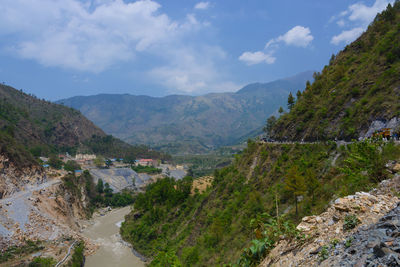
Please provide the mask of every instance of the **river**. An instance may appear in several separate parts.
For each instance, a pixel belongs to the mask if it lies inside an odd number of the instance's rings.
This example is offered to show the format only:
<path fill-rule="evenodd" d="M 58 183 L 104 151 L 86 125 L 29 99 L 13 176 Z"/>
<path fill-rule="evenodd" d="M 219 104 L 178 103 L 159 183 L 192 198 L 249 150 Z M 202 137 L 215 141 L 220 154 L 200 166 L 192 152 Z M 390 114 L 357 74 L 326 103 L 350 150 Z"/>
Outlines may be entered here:
<path fill-rule="evenodd" d="M 115 266 L 122 267 L 126 266 L 135 267 L 141 267 L 145 266 L 144 262 L 133 253 L 131 248 L 126 245 L 121 239 L 119 233 L 119 225 L 124 220 L 124 216 L 130 212 L 130 207 L 123 207 L 125 208 L 116 209 L 106 213 L 105 215 L 94 218 L 88 226 L 83 231 L 83 235 L 84 235 L 99 244 L 99 248 L 95 254 L 86 257 L 85 267 L 103 267 Z"/>

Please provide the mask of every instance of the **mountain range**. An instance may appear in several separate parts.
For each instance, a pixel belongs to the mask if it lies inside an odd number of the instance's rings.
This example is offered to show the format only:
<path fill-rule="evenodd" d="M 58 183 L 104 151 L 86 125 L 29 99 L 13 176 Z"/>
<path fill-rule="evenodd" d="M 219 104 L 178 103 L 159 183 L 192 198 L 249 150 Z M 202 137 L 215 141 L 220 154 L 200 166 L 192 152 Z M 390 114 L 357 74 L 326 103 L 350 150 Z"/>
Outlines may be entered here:
<path fill-rule="evenodd" d="M 139 96 L 124 94 L 103 94 L 91 96 L 78 96 L 57 101 L 65 105 L 79 110 L 107 133 L 114 135 L 131 144 L 146 144 L 158 149 L 175 154 L 190 153 L 202 153 L 214 148 L 221 146 L 234 144 L 252 135 L 260 133 L 267 117 L 277 111 L 280 106 L 286 107 L 288 94 L 304 89 L 307 80 L 312 80 L 312 71 L 307 71 L 291 77 L 267 83 L 254 83 L 246 86 L 234 93 L 213 93 L 200 96 L 172 95 L 161 97 Z"/>

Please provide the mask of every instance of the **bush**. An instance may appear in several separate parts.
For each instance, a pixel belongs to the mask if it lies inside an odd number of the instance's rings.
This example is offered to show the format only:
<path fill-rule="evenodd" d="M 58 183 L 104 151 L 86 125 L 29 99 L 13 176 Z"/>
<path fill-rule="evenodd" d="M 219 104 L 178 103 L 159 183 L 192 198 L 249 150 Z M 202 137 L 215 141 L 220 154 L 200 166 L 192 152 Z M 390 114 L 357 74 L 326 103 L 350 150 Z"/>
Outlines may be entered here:
<path fill-rule="evenodd" d="M 356 227 L 361 222 L 357 217 L 356 215 L 346 215 L 345 218 L 343 226 L 343 228 L 345 231 L 350 230 Z"/>
<path fill-rule="evenodd" d="M 77 245 L 75 245 L 74 253 L 73 254 L 70 261 L 68 262 L 68 266 L 73 267 L 82 267 L 84 266 L 85 258 L 84 253 L 85 245 L 83 241 L 79 241 Z"/>
<path fill-rule="evenodd" d="M 68 160 L 66 164 L 64 165 L 64 169 L 67 171 L 74 172 L 76 170 L 81 170 L 81 166 L 75 161 L 71 160 Z"/>
<path fill-rule="evenodd" d="M 151 267 L 164 267 L 168 266 L 175 267 L 180 267 L 184 266 L 182 264 L 176 255 L 174 251 L 168 251 L 166 252 L 159 252 L 157 255 L 149 265 Z"/>
<path fill-rule="evenodd" d="M 143 166 L 140 165 L 136 166 L 132 166 L 132 168 L 135 172 L 140 173 L 154 174 L 158 174 L 162 172 L 162 169 L 157 168 L 150 166 Z"/>
<path fill-rule="evenodd" d="M 33 261 L 30 264 L 29 262 L 29 267 L 51 267 L 56 265 L 54 264 L 58 263 L 51 257 L 35 257 Z"/>
<path fill-rule="evenodd" d="M 52 168 L 57 169 L 61 169 L 63 164 L 63 162 L 55 155 L 51 155 L 48 161 L 48 163 Z"/>

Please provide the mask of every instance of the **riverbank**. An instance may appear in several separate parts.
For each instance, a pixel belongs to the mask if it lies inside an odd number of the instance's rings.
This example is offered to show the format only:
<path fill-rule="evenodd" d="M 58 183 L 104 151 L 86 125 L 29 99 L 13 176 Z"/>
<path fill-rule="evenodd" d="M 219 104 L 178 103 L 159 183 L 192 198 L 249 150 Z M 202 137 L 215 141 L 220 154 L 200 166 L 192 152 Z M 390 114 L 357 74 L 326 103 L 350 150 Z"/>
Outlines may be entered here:
<path fill-rule="evenodd" d="M 125 267 L 123 266 L 144 267 L 145 265 L 144 258 L 131 248 L 129 244 L 123 241 L 119 233 L 119 228 L 124 218 L 130 211 L 130 206 L 122 208 L 115 209 L 104 214 L 104 216 L 96 215 L 89 221 L 85 222 L 85 227 L 82 232 L 82 235 L 94 241 L 99 247 L 95 253 L 86 257 L 85 266 L 90 267 L 113 266 L 118 266 Z"/>

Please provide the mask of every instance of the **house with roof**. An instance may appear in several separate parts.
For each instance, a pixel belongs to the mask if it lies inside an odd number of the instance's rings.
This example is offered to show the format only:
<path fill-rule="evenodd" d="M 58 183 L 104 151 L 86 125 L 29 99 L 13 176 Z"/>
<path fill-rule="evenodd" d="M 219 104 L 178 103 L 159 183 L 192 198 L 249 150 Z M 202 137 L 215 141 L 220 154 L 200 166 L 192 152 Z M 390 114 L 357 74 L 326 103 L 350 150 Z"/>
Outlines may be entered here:
<path fill-rule="evenodd" d="M 136 160 L 135 163 L 136 166 L 140 165 L 143 166 L 157 166 L 157 160 L 149 159 L 138 159 L 140 160 Z"/>

